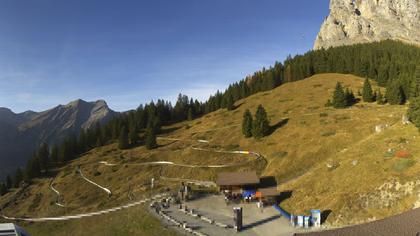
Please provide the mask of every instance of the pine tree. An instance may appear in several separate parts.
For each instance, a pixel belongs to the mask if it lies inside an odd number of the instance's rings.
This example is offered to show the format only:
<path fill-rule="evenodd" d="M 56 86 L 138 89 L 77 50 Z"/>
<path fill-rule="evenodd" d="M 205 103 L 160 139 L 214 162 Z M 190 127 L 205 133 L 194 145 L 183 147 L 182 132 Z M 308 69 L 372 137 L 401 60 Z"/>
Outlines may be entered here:
<path fill-rule="evenodd" d="M 138 143 L 139 139 L 138 131 L 137 130 L 135 126 L 133 126 L 135 125 L 131 126 L 129 133 L 130 140 L 130 144 L 132 145 L 136 145 Z"/>
<path fill-rule="evenodd" d="M 382 105 L 386 103 L 386 102 L 381 91 L 379 89 L 376 94 L 377 94 L 376 98 L 377 104 Z"/>
<path fill-rule="evenodd" d="M 38 154 L 34 154 L 32 158 L 28 160 L 25 170 L 25 180 L 29 181 L 34 178 L 39 177 L 41 170 L 40 164 L 40 160 L 37 155 Z"/>
<path fill-rule="evenodd" d="M 191 107 L 188 109 L 188 118 L 186 118 L 190 121 L 194 119 L 193 111 Z"/>
<path fill-rule="evenodd" d="M 226 107 L 228 111 L 230 111 L 234 109 L 234 103 L 233 99 L 231 95 L 230 94 L 227 98 L 226 103 Z"/>
<path fill-rule="evenodd" d="M 340 82 L 337 82 L 335 90 L 333 94 L 332 103 L 333 107 L 336 108 L 343 108 L 347 107 L 347 102 L 345 93 L 342 86 Z"/>
<path fill-rule="evenodd" d="M 409 95 L 410 99 L 417 97 L 420 95 L 420 77 L 417 81 L 417 79 L 414 79 L 410 84 L 410 92 L 409 90 L 410 94 Z"/>
<path fill-rule="evenodd" d="M 410 102 L 409 108 L 407 114 L 408 117 L 411 122 L 419 129 L 420 129 L 420 97 L 414 97 Z"/>
<path fill-rule="evenodd" d="M 388 84 L 386 91 L 386 100 L 392 105 L 401 105 L 405 103 L 405 97 L 404 92 L 399 84 L 395 82 L 392 82 Z"/>
<path fill-rule="evenodd" d="M 353 91 L 352 91 L 347 88 L 346 89 L 345 94 L 346 102 L 346 106 L 350 106 L 354 104 L 355 102 L 356 104 L 356 99 L 354 95 Z"/>
<path fill-rule="evenodd" d="M 128 138 L 128 132 L 126 127 L 124 126 L 123 126 L 120 131 L 120 135 L 118 139 L 118 147 L 121 149 L 127 149 L 129 147 Z"/>
<path fill-rule="evenodd" d="M 145 134 L 145 142 L 146 148 L 150 150 L 156 148 L 157 146 L 156 135 L 154 130 L 153 127 L 148 127 Z"/>
<path fill-rule="evenodd" d="M 69 141 L 67 140 L 60 145 L 58 154 L 59 160 L 60 162 L 65 163 L 68 161 L 70 161 L 72 159 L 71 156 L 71 149 L 70 145 L 71 145 Z"/>
<path fill-rule="evenodd" d="M 12 179 L 8 174 L 6 177 L 5 186 L 7 190 L 11 188 L 12 188 Z"/>
<path fill-rule="evenodd" d="M 246 110 L 243 115 L 242 127 L 242 131 L 243 135 L 247 138 L 252 137 L 252 134 L 253 120 L 251 112 L 250 113 L 249 109 L 246 109 Z"/>
<path fill-rule="evenodd" d="M 13 181 L 13 184 L 15 188 L 19 187 L 21 182 L 22 181 L 24 176 L 23 177 L 23 173 L 20 167 L 18 167 L 15 173 Z"/>
<path fill-rule="evenodd" d="M 269 122 L 266 111 L 265 110 L 262 105 L 259 105 L 256 112 L 255 116 L 255 120 L 253 121 L 253 125 L 252 134 L 254 138 L 259 139 L 267 135 L 270 129 Z"/>
<path fill-rule="evenodd" d="M 51 161 L 56 163 L 57 161 L 58 163 L 58 157 L 59 153 L 58 155 L 59 150 L 57 145 L 54 145 L 51 151 L 51 153 L 50 157 Z"/>
<path fill-rule="evenodd" d="M 364 102 L 373 102 L 375 101 L 374 96 L 371 85 L 369 81 L 370 80 L 366 78 L 364 82 L 363 88 L 362 91 L 362 98 Z"/>
<path fill-rule="evenodd" d="M 5 184 L 2 182 L 0 182 L 0 196 L 2 196 L 7 193 L 7 190 Z"/>
<path fill-rule="evenodd" d="M 45 173 L 48 173 L 49 158 L 49 149 L 48 144 L 44 143 L 43 143 L 40 148 L 38 152 L 38 156 L 40 164 L 40 169 L 45 171 Z"/>
<path fill-rule="evenodd" d="M 124 127 L 122 127 L 120 131 L 119 140 L 119 141 L 118 145 L 120 149 L 127 149 L 129 146 L 128 136 L 127 129 Z"/>

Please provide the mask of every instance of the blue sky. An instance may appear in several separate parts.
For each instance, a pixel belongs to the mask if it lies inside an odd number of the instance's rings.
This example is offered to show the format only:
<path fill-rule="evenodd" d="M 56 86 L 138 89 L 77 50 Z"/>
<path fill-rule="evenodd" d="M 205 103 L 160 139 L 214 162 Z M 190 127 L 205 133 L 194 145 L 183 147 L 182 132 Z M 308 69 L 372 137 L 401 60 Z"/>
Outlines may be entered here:
<path fill-rule="evenodd" d="M 263 67 L 272 65 L 276 60 L 281 61 L 289 54 L 303 53 L 311 49 L 321 23 L 328 14 L 328 0 L 132 0 L 70 0 L 39 0 L 35 1 L 15 0 L 1 0 L 0 5 L 0 107 L 7 107 L 16 112 L 31 110 L 39 111 L 80 98 L 90 101 L 101 99 L 106 100 L 112 109 L 122 111 L 135 108 L 141 103 L 160 98 L 174 101 L 180 92 L 203 100 L 218 89 L 223 90 L 229 84 L 239 80 Z"/>

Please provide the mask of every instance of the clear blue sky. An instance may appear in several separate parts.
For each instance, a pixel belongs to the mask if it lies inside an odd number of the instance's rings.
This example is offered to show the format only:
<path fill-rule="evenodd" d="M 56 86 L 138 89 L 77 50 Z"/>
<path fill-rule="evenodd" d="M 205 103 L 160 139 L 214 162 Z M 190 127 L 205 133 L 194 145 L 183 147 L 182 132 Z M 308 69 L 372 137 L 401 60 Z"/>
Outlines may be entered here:
<path fill-rule="evenodd" d="M 272 65 L 276 60 L 281 61 L 289 54 L 303 53 L 311 49 L 321 23 L 328 14 L 328 0 L 132 0 L 38 0 L 34 1 L 20 0 L 1 0 L 0 5 L 0 107 L 7 107 L 16 112 L 31 110 L 39 111 L 80 98 L 90 101 L 100 99 L 106 100 L 112 109 L 120 111 L 136 108 L 139 104 L 158 98 L 174 101 L 179 92 L 204 100 L 218 89 L 223 90 L 229 84 L 239 80 L 263 67 Z"/>

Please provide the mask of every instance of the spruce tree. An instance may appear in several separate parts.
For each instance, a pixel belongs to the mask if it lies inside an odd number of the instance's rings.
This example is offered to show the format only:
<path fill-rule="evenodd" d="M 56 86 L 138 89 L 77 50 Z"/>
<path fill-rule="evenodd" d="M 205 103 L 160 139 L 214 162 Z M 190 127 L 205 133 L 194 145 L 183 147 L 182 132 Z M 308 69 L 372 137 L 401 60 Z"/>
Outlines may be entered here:
<path fill-rule="evenodd" d="M 151 126 L 146 129 L 145 138 L 145 144 L 147 149 L 149 150 L 153 149 L 157 147 L 156 135 L 154 130 Z"/>
<path fill-rule="evenodd" d="M 332 104 L 334 108 L 343 108 L 347 107 L 347 102 L 345 93 L 343 88 L 340 82 L 337 82 L 334 93 L 333 92 Z"/>
<path fill-rule="evenodd" d="M 45 173 L 48 173 L 49 158 L 49 149 L 48 144 L 44 143 L 43 143 L 40 148 L 38 152 L 38 155 L 40 167 L 41 170 L 45 171 Z"/>
<path fill-rule="evenodd" d="M 419 129 L 420 129 L 420 97 L 414 97 L 410 102 L 409 108 L 407 114 L 408 117 L 411 122 Z"/>
<path fill-rule="evenodd" d="M 23 173 L 20 167 L 18 167 L 15 173 L 14 179 L 13 180 L 13 184 L 15 188 L 19 187 L 21 182 L 22 181 L 24 176 L 23 177 Z"/>
<path fill-rule="evenodd" d="M 71 156 L 71 151 L 70 142 L 66 140 L 60 145 L 59 150 L 59 156 L 58 154 L 59 160 L 60 162 L 65 163 L 68 161 L 70 161 L 72 159 Z"/>
<path fill-rule="evenodd" d="M 375 101 L 374 96 L 371 85 L 369 81 L 370 80 L 366 78 L 364 82 L 363 88 L 362 91 L 362 98 L 364 102 L 373 102 Z"/>
<path fill-rule="evenodd" d="M 5 186 L 7 190 L 11 188 L 12 188 L 12 179 L 8 174 L 6 177 Z"/>
<path fill-rule="evenodd" d="M 246 110 L 243 115 L 242 127 L 242 131 L 243 135 L 247 138 L 252 137 L 252 134 L 253 120 L 251 112 L 250 113 L 249 109 L 246 109 Z"/>
<path fill-rule="evenodd" d="M 127 129 L 124 127 L 122 127 L 120 131 L 119 140 L 118 145 L 120 149 L 127 149 L 129 146 L 128 136 Z"/>
<path fill-rule="evenodd" d="M 226 102 L 226 107 L 228 111 L 230 111 L 234 109 L 234 103 L 233 99 L 231 95 L 228 95 Z"/>
<path fill-rule="evenodd" d="M 7 190 L 5 184 L 2 182 L 0 182 L 0 196 L 2 196 L 7 193 Z"/>
<path fill-rule="evenodd" d="M 135 126 L 131 126 L 130 129 L 129 134 L 130 140 L 130 144 L 132 145 L 136 145 L 138 143 L 139 139 L 138 131 L 137 130 Z"/>
<path fill-rule="evenodd" d="M 193 110 L 191 107 L 188 109 L 188 114 L 187 119 L 190 121 L 194 119 Z"/>
<path fill-rule="evenodd" d="M 409 95 L 410 99 L 417 97 L 420 95 L 420 78 L 418 79 L 414 79 L 410 84 L 410 92 L 409 90 L 410 94 Z"/>
<path fill-rule="evenodd" d="M 356 99 L 354 95 L 353 91 L 352 91 L 347 88 L 346 89 L 345 94 L 346 102 L 346 106 L 350 106 L 354 104 L 356 101 Z"/>
<path fill-rule="evenodd" d="M 54 145 L 51 151 L 51 153 L 50 158 L 52 162 L 58 162 L 58 155 L 59 149 L 57 145 Z"/>
<path fill-rule="evenodd" d="M 394 82 L 390 82 L 387 87 L 386 92 L 386 100 L 392 105 L 401 105 L 405 103 L 405 97 L 404 92 L 400 85 L 398 83 Z"/>
<path fill-rule="evenodd" d="M 255 120 L 253 122 L 252 134 L 254 138 L 259 139 L 267 135 L 270 129 L 269 121 L 265 110 L 262 105 L 259 105 L 256 112 L 255 116 Z"/>
<path fill-rule="evenodd" d="M 386 103 L 383 95 L 381 91 L 379 89 L 376 94 L 377 94 L 376 100 L 377 102 L 377 104 L 382 105 Z"/>
<path fill-rule="evenodd" d="M 28 160 L 25 170 L 25 180 L 29 181 L 34 178 L 39 177 L 41 171 L 40 162 L 39 158 L 38 158 L 37 154 L 34 154 L 31 159 Z"/>

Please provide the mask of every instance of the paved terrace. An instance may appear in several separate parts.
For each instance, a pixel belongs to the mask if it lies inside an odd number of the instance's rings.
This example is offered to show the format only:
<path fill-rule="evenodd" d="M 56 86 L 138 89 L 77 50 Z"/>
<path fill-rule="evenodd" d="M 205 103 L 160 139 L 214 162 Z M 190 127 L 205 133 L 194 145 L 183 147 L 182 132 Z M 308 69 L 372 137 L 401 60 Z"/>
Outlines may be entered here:
<path fill-rule="evenodd" d="M 208 235 L 224 235 L 228 236 L 232 235 L 255 236 L 290 236 L 300 232 L 310 232 L 310 230 L 298 229 L 292 227 L 287 219 L 283 217 L 271 206 L 266 206 L 262 212 L 257 208 L 256 203 L 242 204 L 232 204 L 226 205 L 222 196 L 211 195 L 199 198 L 186 204 L 189 209 L 194 209 L 199 214 L 226 225 L 233 225 L 233 209 L 231 208 L 238 206 L 243 207 L 243 217 L 244 229 L 239 233 L 230 228 L 226 229 L 203 221 L 186 214 L 179 210 L 179 205 L 173 205 L 168 209 L 163 209 L 167 214 L 181 222 L 187 222 L 187 224 L 199 231 Z"/>

